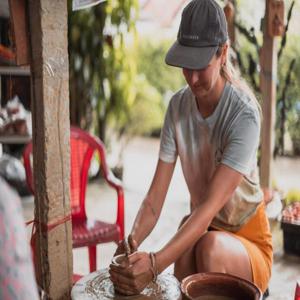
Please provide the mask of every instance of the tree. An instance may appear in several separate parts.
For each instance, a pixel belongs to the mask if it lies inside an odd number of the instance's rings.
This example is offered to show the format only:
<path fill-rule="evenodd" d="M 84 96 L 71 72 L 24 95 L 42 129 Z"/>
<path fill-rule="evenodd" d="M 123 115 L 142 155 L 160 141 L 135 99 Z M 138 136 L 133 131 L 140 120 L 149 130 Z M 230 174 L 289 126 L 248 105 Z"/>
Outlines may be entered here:
<path fill-rule="evenodd" d="M 131 32 L 134 40 L 134 25 L 138 7 L 137 0 L 107 0 L 107 1 L 92 8 L 74 12 L 69 9 L 69 44 L 70 88 L 70 99 L 71 123 L 78 125 L 82 128 L 87 129 L 93 127 L 102 141 L 106 142 L 106 131 L 107 123 L 111 118 L 116 121 L 126 113 L 128 104 L 133 101 L 135 94 L 135 90 L 132 84 L 135 74 L 136 68 L 134 59 L 127 59 L 126 45 L 125 40 Z M 69 0 L 69 8 L 71 8 L 71 0 Z"/>
<path fill-rule="evenodd" d="M 284 154 L 284 138 L 288 111 L 293 109 L 292 101 L 288 99 L 290 94 L 294 92 L 292 90 L 293 88 L 291 78 L 295 78 L 296 60 L 297 54 L 289 51 L 289 55 L 284 55 L 284 52 L 288 49 L 287 45 L 288 31 L 295 3 L 295 1 L 291 1 L 288 9 L 287 18 L 284 35 L 281 39 L 280 47 L 278 53 L 278 76 L 279 80 L 277 82 L 277 116 L 276 129 L 275 154 Z M 257 95 L 260 97 L 259 74 L 260 65 L 259 64 L 259 55 L 261 47 L 261 40 L 255 31 L 254 26 L 247 28 L 240 19 L 239 21 L 235 21 L 235 26 L 243 39 L 240 39 L 239 47 L 234 48 L 236 55 L 240 71 L 250 84 Z"/>

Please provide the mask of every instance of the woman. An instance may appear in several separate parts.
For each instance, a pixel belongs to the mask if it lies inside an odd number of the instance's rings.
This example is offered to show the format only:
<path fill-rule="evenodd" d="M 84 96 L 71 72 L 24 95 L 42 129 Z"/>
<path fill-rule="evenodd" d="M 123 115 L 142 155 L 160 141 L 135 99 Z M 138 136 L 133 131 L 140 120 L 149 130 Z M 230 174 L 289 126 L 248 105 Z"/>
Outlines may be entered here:
<path fill-rule="evenodd" d="M 256 157 L 260 133 L 260 110 L 256 99 L 247 87 L 234 77 L 230 69 L 228 57 L 228 37 L 226 21 L 223 11 L 214 0 L 193 0 L 184 9 L 177 39 L 167 54 L 166 63 L 173 66 L 181 67 L 188 86 L 176 93 L 171 100 L 166 115 L 162 132 L 159 159 L 152 183 L 139 211 L 128 239 L 131 253 L 128 257 L 130 266 L 126 268 L 118 268 L 112 265 L 110 271 L 112 281 L 119 292 L 129 295 L 140 292 L 152 280 L 167 267 L 175 261 L 175 276 L 180 280 L 191 274 L 201 272 L 222 272 L 235 275 L 253 282 L 264 292 L 270 279 L 272 262 L 272 248 L 270 231 L 263 204 L 263 194 L 259 186 Z M 191 196 L 191 214 L 184 218 L 179 229 L 173 238 L 159 251 L 155 253 L 137 252 L 137 248 L 150 233 L 158 220 L 175 166 L 177 156 L 179 156 L 184 176 Z M 116 253 L 125 252 L 125 242 L 119 245 Z"/>

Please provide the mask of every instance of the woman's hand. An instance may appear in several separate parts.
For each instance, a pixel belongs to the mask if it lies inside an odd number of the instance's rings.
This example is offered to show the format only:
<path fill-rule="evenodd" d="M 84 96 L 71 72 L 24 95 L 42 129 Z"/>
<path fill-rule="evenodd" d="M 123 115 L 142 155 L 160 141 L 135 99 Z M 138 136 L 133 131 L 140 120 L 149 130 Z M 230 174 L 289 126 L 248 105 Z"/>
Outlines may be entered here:
<path fill-rule="evenodd" d="M 128 267 L 116 266 L 111 263 L 109 272 L 111 276 L 111 280 L 113 283 L 116 290 L 120 293 L 126 295 L 133 295 L 138 294 L 143 291 L 146 286 L 150 283 L 153 278 L 153 273 L 151 270 L 152 266 L 150 256 L 147 252 L 136 252 L 128 256 L 129 265 Z"/>
<path fill-rule="evenodd" d="M 129 236 L 118 243 L 118 246 L 114 254 L 114 256 L 121 254 L 125 254 L 129 255 L 137 251 L 138 247 L 138 245 L 134 238 L 133 238 L 131 234 L 129 234 Z"/>

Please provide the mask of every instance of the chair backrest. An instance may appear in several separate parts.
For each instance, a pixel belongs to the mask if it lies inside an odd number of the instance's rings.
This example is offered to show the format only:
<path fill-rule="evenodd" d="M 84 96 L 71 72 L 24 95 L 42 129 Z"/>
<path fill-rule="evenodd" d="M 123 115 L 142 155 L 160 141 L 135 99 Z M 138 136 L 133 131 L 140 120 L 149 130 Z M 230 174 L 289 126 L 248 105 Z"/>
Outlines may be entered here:
<path fill-rule="evenodd" d="M 88 172 L 93 155 L 96 151 L 98 153 L 101 166 L 102 173 L 105 178 L 109 177 L 109 170 L 107 166 L 105 154 L 105 147 L 101 140 L 93 136 L 79 128 L 71 126 L 70 143 L 70 147 L 71 151 L 70 156 L 70 167 L 71 171 L 70 182 L 70 195 L 71 201 L 72 219 L 86 220 L 85 201 L 86 189 L 88 178 Z M 32 192 L 34 193 L 33 182 L 31 158 L 32 154 L 32 141 L 26 147 L 23 153 L 23 157 L 26 174 L 27 183 Z"/>

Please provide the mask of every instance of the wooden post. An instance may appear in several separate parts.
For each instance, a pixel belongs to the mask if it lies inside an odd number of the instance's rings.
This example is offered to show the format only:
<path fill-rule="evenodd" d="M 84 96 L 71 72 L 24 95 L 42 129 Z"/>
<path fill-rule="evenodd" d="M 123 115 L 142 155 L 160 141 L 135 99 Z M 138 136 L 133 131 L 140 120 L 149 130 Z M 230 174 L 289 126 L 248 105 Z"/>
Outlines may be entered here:
<path fill-rule="evenodd" d="M 9 0 L 10 14 L 10 19 L 12 24 L 15 44 L 16 62 L 17 65 L 26 65 L 30 63 L 29 59 L 30 53 L 29 55 L 28 34 L 28 29 L 26 11 L 26 0 Z"/>
<path fill-rule="evenodd" d="M 230 40 L 231 46 L 235 47 L 235 5 L 233 1 L 233 0 L 231 1 L 227 1 L 226 5 L 224 7 L 224 12 L 226 17 L 228 29 L 228 32 Z"/>
<path fill-rule="evenodd" d="M 33 139 L 35 206 L 35 216 L 37 231 L 37 235 L 35 239 L 35 262 L 38 282 L 48 295 L 50 299 L 69 299 L 72 283 L 72 237 L 70 216 L 69 189 L 70 160 L 69 145 L 70 124 L 69 119 L 69 88 L 67 36 L 67 0 L 29 0 L 28 5 L 31 48 L 31 65 L 33 89 L 32 113 L 33 119 Z"/>
<path fill-rule="evenodd" d="M 260 63 L 261 67 L 260 78 L 260 85 L 262 94 L 263 102 L 262 108 L 263 112 L 263 118 L 261 142 L 261 153 L 260 170 L 261 184 L 263 188 L 271 188 L 273 156 L 274 143 L 275 137 L 275 125 L 276 103 L 276 92 L 277 58 L 277 46 L 275 38 L 268 33 L 268 20 L 270 4 L 269 3 L 274 0 L 266 0 L 266 9 L 263 27 L 263 44 L 260 55 Z"/>

